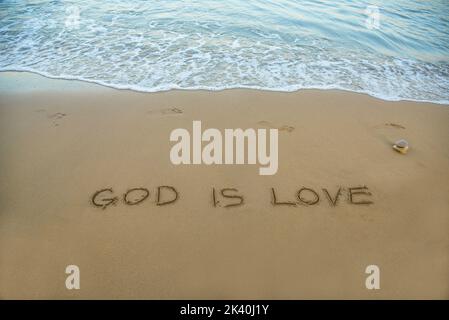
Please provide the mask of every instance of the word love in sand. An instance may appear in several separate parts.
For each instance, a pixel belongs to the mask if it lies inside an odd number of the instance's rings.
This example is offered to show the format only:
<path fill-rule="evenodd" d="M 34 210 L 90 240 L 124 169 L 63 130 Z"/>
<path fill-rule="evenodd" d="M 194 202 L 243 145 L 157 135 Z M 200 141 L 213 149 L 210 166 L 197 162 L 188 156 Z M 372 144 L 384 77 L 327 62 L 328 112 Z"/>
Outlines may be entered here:
<path fill-rule="evenodd" d="M 183 164 L 245 164 L 245 139 L 247 147 L 246 154 L 247 164 L 260 164 L 259 175 L 274 175 L 278 169 L 278 129 L 269 129 L 269 152 L 267 152 L 267 129 L 258 129 L 257 134 L 255 129 L 224 129 L 224 144 L 223 141 L 223 136 L 220 130 L 212 128 L 207 129 L 202 133 L 201 121 L 193 121 L 192 135 L 192 139 L 189 131 L 183 128 L 179 128 L 172 131 L 170 135 L 170 141 L 177 142 L 171 149 L 170 154 L 170 159 L 172 163 L 176 165 Z M 207 142 L 209 143 L 202 148 L 202 142 Z M 234 159 L 234 141 L 235 143 L 235 162 Z M 191 145 L 192 147 L 192 156 L 191 153 Z"/>

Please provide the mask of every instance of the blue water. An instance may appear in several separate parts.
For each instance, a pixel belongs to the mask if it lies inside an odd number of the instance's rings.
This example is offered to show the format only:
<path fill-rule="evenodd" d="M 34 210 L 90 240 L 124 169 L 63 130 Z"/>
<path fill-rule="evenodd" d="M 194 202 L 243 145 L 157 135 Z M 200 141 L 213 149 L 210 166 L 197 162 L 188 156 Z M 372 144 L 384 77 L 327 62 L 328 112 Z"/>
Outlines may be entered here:
<path fill-rule="evenodd" d="M 252 88 L 268 90 L 291 91 L 303 88 L 334 88 L 366 93 L 388 100 L 414 100 L 449 103 L 449 0 L 418 1 L 406 0 L 384 1 L 300 1 L 286 0 L 270 1 L 240 0 L 197 1 L 163 0 L 158 1 L 92 0 L 52 1 L 0 1 L 0 70 L 34 71 L 51 77 L 86 80 L 110 86 L 152 92 L 176 88 L 217 90 L 227 88 Z M 367 13 L 377 12 L 371 6 L 377 6 L 379 20 Z"/>

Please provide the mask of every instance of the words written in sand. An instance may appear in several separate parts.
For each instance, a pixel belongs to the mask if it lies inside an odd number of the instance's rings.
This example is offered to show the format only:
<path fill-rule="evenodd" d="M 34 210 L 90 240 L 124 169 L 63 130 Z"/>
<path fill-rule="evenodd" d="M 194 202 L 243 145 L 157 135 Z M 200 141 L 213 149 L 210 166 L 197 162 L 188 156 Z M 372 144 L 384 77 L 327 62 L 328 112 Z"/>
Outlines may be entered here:
<path fill-rule="evenodd" d="M 293 196 L 281 195 L 277 189 L 273 187 L 269 189 L 270 199 L 267 204 L 274 207 L 281 206 L 288 206 L 292 207 L 301 206 L 314 206 L 319 205 L 324 202 L 330 207 L 334 207 L 345 202 L 348 205 L 373 205 L 372 194 L 367 186 L 351 186 L 349 187 L 339 187 L 332 190 L 325 188 L 318 188 L 302 187 L 297 189 L 293 194 Z M 91 197 L 91 202 L 96 208 L 106 209 L 111 206 L 115 206 L 120 203 L 126 206 L 133 206 L 140 205 L 150 201 L 153 197 L 153 203 L 157 206 L 162 206 L 173 205 L 180 201 L 180 192 L 175 186 L 161 185 L 151 191 L 145 187 L 137 187 L 128 189 L 123 193 L 118 193 L 112 188 L 105 188 L 94 192 Z M 231 208 L 240 207 L 245 205 L 245 193 L 240 189 L 232 187 L 222 188 L 210 187 L 209 202 L 213 207 L 218 207 Z"/>

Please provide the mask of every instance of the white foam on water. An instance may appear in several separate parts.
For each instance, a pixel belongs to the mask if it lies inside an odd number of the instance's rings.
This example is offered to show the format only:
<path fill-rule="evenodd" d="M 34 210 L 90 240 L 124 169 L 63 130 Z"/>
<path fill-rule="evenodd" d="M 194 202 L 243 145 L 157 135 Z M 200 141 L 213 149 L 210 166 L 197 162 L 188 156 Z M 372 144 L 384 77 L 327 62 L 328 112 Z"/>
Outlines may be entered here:
<path fill-rule="evenodd" d="M 28 5 L 8 1 L 0 4 L 0 44 L 0 71 L 29 71 L 53 78 L 85 81 L 119 89 L 127 89 L 144 92 L 156 92 L 174 89 L 193 90 L 220 90 L 238 88 L 289 92 L 304 89 L 337 89 L 368 94 L 381 99 L 395 101 L 402 100 L 421 101 L 449 104 L 449 59 L 444 55 L 447 45 L 444 40 L 449 30 L 443 28 L 423 32 L 435 32 L 428 49 L 424 51 L 416 31 L 406 30 L 417 39 L 401 37 L 390 38 L 404 32 L 388 25 L 379 31 L 366 31 L 363 26 L 364 20 L 357 9 L 349 27 L 345 26 L 345 19 L 333 19 L 342 25 L 330 25 L 321 21 L 326 17 L 320 16 L 315 21 L 307 16 L 295 21 L 295 5 L 288 11 L 274 5 L 264 9 L 265 2 L 255 6 L 234 0 L 235 6 L 244 6 L 239 10 L 217 7 L 203 1 L 195 1 L 195 8 L 182 6 L 181 2 L 159 2 L 155 5 L 113 1 L 107 5 L 100 1 L 73 0 L 72 4 L 79 5 L 81 14 L 78 28 L 71 29 L 66 26 L 66 8 L 59 3 L 46 1 Z M 264 16 L 263 22 L 252 19 L 247 15 Z M 398 42 L 410 44 L 406 47 L 393 48 Z M 322 9 L 308 13 L 313 14 L 326 12 Z M 359 20 L 360 30 L 352 31 Z"/>

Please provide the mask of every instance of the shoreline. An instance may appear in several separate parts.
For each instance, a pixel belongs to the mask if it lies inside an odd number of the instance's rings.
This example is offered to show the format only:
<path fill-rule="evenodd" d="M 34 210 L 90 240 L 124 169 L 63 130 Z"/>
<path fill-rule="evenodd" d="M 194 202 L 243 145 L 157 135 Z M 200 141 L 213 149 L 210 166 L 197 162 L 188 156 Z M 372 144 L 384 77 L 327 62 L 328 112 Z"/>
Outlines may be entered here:
<path fill-rule="evenodd" d="M 396 99 L 390 99 L 374 93 L 372 92 L 362 90 L 358 91 L 354 90 L 346 89 L 337 86 L 335 87 L 316 87 L 298 88 L 290 90 L 281 90 L 274 88 L 243 86 L 234 86 L 227 88 L 215 88 L 217 89 L 199 87 L 197 88 L 183 88 L 174 86 L 166 89 L 150 90 L 142 88 L 132 87 L 121 87 L 108 84 L 102 81 L 89 80 L 81 78 L 64 76 L 56 77 L 39 71 L 19 70 L 0 70 L 0 81 L 2 81 L 5 75 L 21 75 L 29 79 L 37 76 L 42 77 L 48 80 L 60 80 L 75 83 L 75 88 L 77 82 L 80 87 L 91 89 L 85 84 L 98 86 L 110 89 L 140 93 L 155 93 L 175 91 L 196 91 L 217 92 L 231 90 L 248 90 L 263 91 L 281 93 L 293 93 L 301 91 L 313 90 L 322 91 L 340 91 L 352 94 L 360 94 L 384 101 L 391 102 L 410 102 L 425 103 L 449 106 L 449 100 L 437 101 L 424 100 L 408 99 L 404 98 Z M 4 90 L 2 87 L 2 83 L 0 82 L 0 93 Z M 28 79 L 24 79 L 25 85 Z M 72 86 L 68 86 L 69 90 Z"/>
<path fill-rule="evenodd" d="M 33 74 L 17 75 L 0 73 L 0 297 L 4 299 L 297 299 L 447 299 L 449 295 L 449 142 L 449 108 L 445 105 L 405 101 L 384 101 L 364 94 L 332 90 L 303 90 L 286 92 L 234 89 L 219 91 L 175 90 L 153 93 L 118 90 L 97 85 L 44 78 Z M 258 165 L 173 165 L 170 161 L 170 132 L 176 128 L 191 128 L 194 120 L 201 120 L 205 128 L 246 128 L 279 129 L 279 168 L 274 176 L 259 176 Z M 381 290 L 365 289 L 366 269 L 368 265 L 378 265 L 381 271 Z M 81 290 L 67 290 L 65 268 L 73 264 L 79 266 L 81 274 Z M 104 209 L 92 203 L 95 193 L 112 188 L 101 197 L 117 196 L 118 200 Z M 313 189 L 319 196 L 319 202 L 301 203 L 298 193 L 303 187 Z M 405 156 L 393 150 L 391 145 L 400 138 L 410 142 L 410 150 Z M 361 196 L 350 202 L 350 189 L 368 187 L 371 197 Z M 234 189 L 244 200 L 241 205 L 228 207 L 236 200 L 227 198 L 225 189 Z M 273 187 L 277 202 L 292 202 L 296 205 L 273 205 Z M 176 189 L 179 197 L 172 203 L 169 187 Z M 138 196 L 137 189 L 144 192 L 144 202 Z M 302 193 L 308 200 L 311 193 Z"/>

